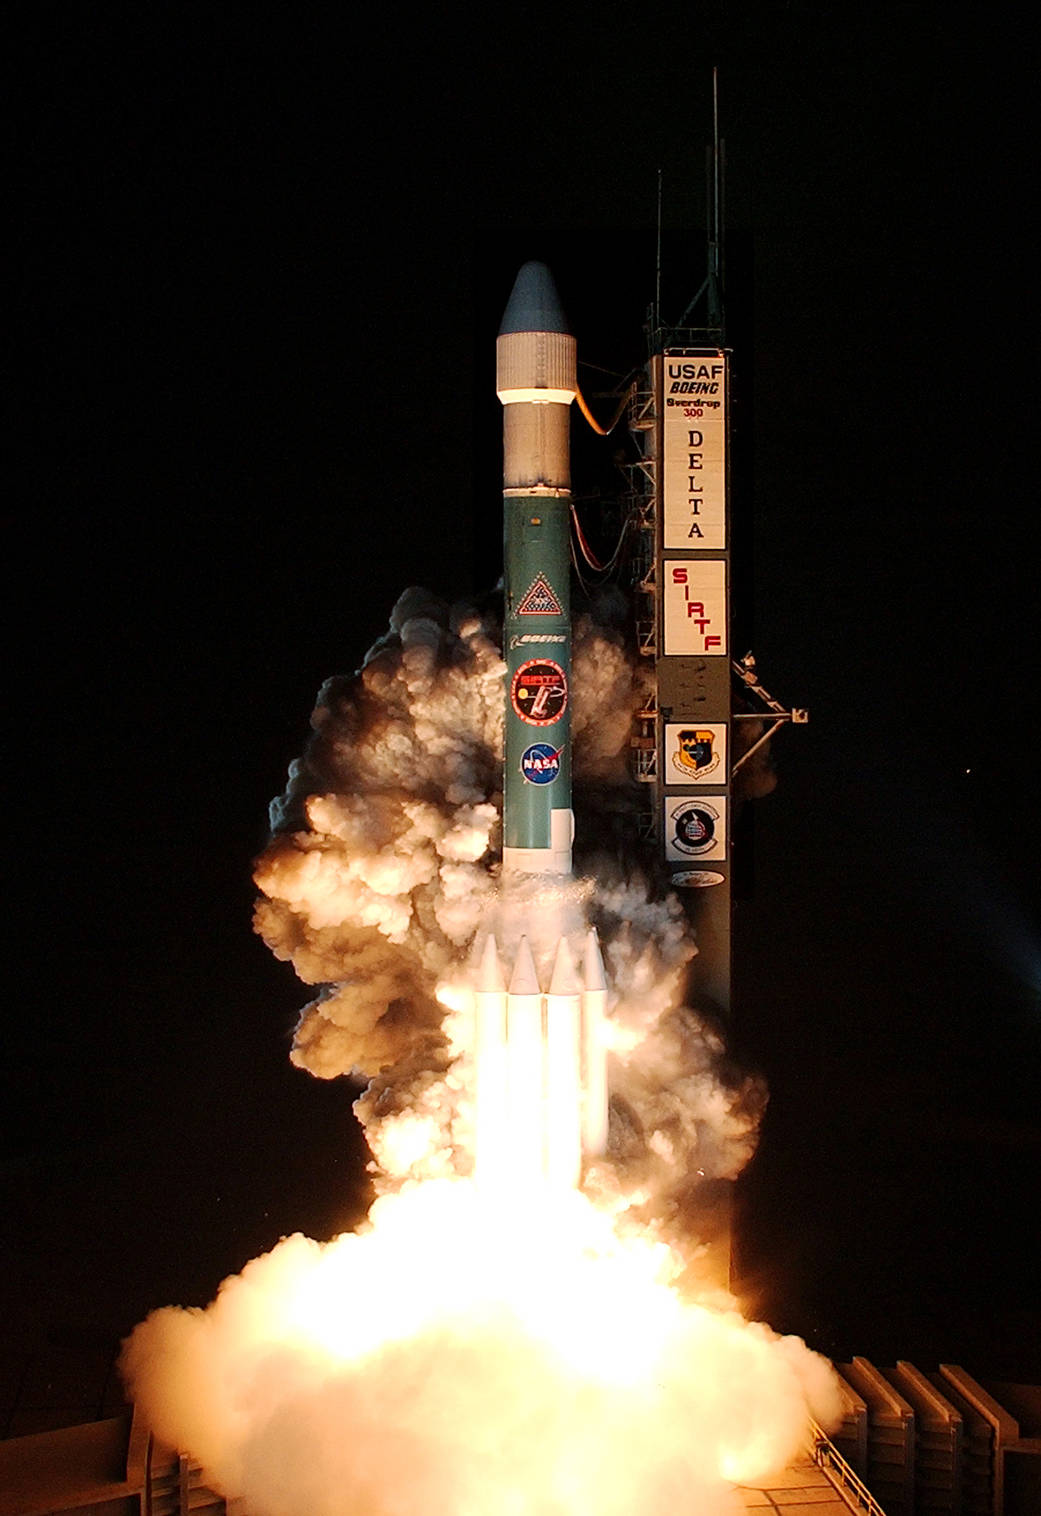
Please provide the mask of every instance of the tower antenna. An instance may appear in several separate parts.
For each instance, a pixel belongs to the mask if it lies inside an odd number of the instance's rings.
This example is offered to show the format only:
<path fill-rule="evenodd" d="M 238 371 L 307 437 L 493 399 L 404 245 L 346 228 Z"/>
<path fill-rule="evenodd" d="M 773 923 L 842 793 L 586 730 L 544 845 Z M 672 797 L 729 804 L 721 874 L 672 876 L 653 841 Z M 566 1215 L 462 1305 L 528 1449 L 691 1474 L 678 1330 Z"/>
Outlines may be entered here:
<path fill-rule="evenodd" d="M 663 192 L 663 172 L 660 165 L 657 172 L 657 222 L 655 303 L 654 316 L 654 329 L 656 334 L 661 328 L 661 288 L 662 266 L 662 214 Z"/>
<path fill-rule="evenodd" d="M 723 245 L 724 231 L 723 218 L 725 143 L 719 135 L 718 66 L 714 65 L 712 77 L 713 103 L 713 138 L 711 147 L 706 147 L 706 276 L 676 326 L 677 330 L 684 328 L 703 294 L 706 298 L 706 326 L 710 330 L 722 333 L 725 323 L 723 297 Z"/>
<path fill-rule="evenodd" d="M 723 322 L 722 287 L 722 158 L 719 126 L 718 67 L 713 65 L 713 128 L 712 157 L 712 182 L 710 236 L 708 251 L 708 277 L 707 300 L 709 326 L 722 328 Z"/>

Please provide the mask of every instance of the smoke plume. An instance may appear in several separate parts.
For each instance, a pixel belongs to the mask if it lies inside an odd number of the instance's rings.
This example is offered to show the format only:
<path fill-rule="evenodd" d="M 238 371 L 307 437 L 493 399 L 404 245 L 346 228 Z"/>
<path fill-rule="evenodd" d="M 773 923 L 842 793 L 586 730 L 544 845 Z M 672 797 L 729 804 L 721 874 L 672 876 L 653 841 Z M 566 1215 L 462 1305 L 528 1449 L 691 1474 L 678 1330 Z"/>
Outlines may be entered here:
<path fill-rule="evenodd" d="M 742 1320 L 728 1299 L 710 1309 L 675 1287 L 698 1249 L 696 1195 L 739 1172 L 753 1151 L 766 1090 L 731 1067 L 718 1032 L 685 1003 L 685 978 L 696 951 L 683 910 L 642 851 L 626 751 L 634 713 L 648 701 L 647 678 L 608 601 L 574 623 L 573 717 L 577 877 L 554 885 L 520 880 L 506 902 L 500 888 L 503 674 L 499 604 L 451 606 L 414 588 L 395 604 L 388 630 L 353 676 L 330 679 L 318 695 L 309 743 L 271 809 L 271 841 L 256 865 L 256 931 L 316 994 L 301 1010 L 290 1057 L 317 1078 L 349 1077 L 365 1085 L 355 1104 L 373 1155 L 377 1197 L 364 1228 L 322 1244 L 294 1235 L 226 1281 L 207 1310 L 158 1310 L 127 1339 L 121 1366 L 130 1392 L 160 1439 L 199 1458 L 212 1485 L 241 1499 L 251 1516 L 589 1516 L 716 1516 L 731 1509 L 727 1481 L 760 1477 L 784 1466 L 799 1449 L 809 1413 L 826 1422 L 838 1411 L 831 1368 L 799 1342 Z M 590 1167 L 583 1191 L 557 1195 L 536 1216 L 509 1195 L 490 1205 L 468 1180 L 473 1166 L 472 1018 L 466 1008 L 473 963 L 492 932 L 508 965 L 524 931 L 544 977 L 561 933 L 578 948 L 590 924 L 597 928 L 608 968 L 611 1106 L 608 1154 Z"/>
<path fill-rule="evenodd" d="M 823 1420 L 836 1414 L 837 1392 L 830 1368 L 799 1341 L 682 1300 L 669 1286 L 666 1250 L 638 1238 L 623 1244 L 579 1195 L 552 1217 L 510 1216 L 490 1230 L 466 1182 L 431 1182 L 376 1201 L 367 1229 L 322 1245 L 294 1235 L 229 1279 L 207 1312 L 157 1311 L 130 1338 L 122 1365 L 130 1389 L 159 1439 L 194 1453 L 217 1488 L 241 1497 L 250 1516 L 483 1516 L 493 1512 L 563 1516 L 720 1516 L 733 1510 L 727 1481 L 752 1480 L 783 1467 L 799 1448 L 808 1409 Z"/>
<path fill-rule="evenodd" d="M 445 1173 L 467 1174 L 471 1161 L 460 1059 L 468 1053 L 436 997 L 437 985 L 460 978 L 477 937 L 492 928 L 508 957 L 516 947 L 518 919 L 537 934 L 538 911 L 503 913 L 495 859 L 500 842 L 503 682 L 498 605 L 449 605 L 413 587 L 394 605 L 388 633 L 371 649 L 357 675 L 329 680 L 318 696 L 308 750 L 292 765 L 287 790 L 272 806 L 272 842 L 257 864 L 256 929 L 274 952 L 321 992 L 302 1010 L 291 1052 L 292 1062 L 323 1079 L 349 1075 L 371 1082 L 355 1106 L 376 1156 L 380 1185 Z M 627 754 L 633 715 L 649 698 L 648 674 L 621 634 L 617 606 L 607 598 L 574 623 L 572 736 L 577 868 L 587 876 L 560 888 L 575 933 L 591 919 L 604 943 L 614 1001 L 612 1172 L 596 1179 L 620 1197 L 640 1195 L 643 1219 L 673 1210 L 692 1181 L 733 1178 L 750 1158 L 766 1092 L 759 1081 L 733 1074 L 717 1034 L 683 1004 L 684 972 L 696 950 L 679 903 L 663 889 L 639 843 L 638 788 L 629 776 Z M 403 1122 L 438 1139 L 428 1145 L 397 1141 Z M 400 1127 L 389 1142 L 381 1127 L 390 1120 Z M 392 1157 L 404 1147 L 411 1159 L 404 1167 Z"/>

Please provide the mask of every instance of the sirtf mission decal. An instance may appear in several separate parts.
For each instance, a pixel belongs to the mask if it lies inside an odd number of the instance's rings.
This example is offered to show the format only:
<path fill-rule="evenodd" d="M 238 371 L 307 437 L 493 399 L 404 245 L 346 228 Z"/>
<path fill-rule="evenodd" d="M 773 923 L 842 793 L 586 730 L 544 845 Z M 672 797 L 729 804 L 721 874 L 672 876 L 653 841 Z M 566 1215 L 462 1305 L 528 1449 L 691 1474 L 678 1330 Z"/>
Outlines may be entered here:
<path fill-rule="evenodd" d="M 549 726 L 556 722 L 567 709 L 568 701 L 567 677 L 562 667 L 551 660 L 533 659 L 525 662 L 514 673 L 511 684 L 511 704 L 516 715 L 525 723 L 535 726 Z"/>
<path fill-rule="evenodd" d="M 703 797 L 694 795 L 665 797 L 665 835 L 666 857 L 673 862 L 694 857 L 705 859 L 726 857 L 726 800 L 724 796 Z"/>

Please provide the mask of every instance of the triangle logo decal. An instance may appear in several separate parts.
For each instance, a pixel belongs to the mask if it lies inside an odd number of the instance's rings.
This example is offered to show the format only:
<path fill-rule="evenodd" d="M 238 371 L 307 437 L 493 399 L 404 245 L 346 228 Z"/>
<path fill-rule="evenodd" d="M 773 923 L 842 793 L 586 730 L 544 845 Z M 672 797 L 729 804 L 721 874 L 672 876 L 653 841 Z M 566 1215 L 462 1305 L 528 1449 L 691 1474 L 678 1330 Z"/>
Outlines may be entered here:
<path fill-rule="evenodd" d="M 539 574 L 518 605 L 516 615 L 562 615 L 563 611 L 558 599 L 545 577 Z"/>

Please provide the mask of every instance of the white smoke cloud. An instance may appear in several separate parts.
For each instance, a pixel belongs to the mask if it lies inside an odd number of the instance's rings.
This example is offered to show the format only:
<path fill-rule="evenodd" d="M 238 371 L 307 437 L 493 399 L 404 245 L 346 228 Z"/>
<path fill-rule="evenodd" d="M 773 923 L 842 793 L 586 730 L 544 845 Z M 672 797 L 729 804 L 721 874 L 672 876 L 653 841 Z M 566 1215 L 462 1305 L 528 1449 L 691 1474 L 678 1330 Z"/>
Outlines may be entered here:
<path fill-rule="evenodd" d="M 612 1516 L 720 1516 L 733 1510 L 727 1482 L 779 1470 L 798 1451 L 810 1414 L 827 1423 L 839 1410 L 831 1368 L 798 1341 L 683 1297 L 676 1285 L 698 1243 L 690 1194 L 739 1172 L 753 1150 L 766 1090 L 730 1068 L 718 1033 L 684 1004 L 684 979 L 695 950 L 679 901 L 644 882 L 633 847 L 634 790 L 625 759 L 633 713 L 647 701 L 646 673 L 617 631 L 586 616 L 577 623 L 573 661 L 576 812 L 596 816 L 586 831 L 588 875 L 554 885 L 522 879 L 505 902 L 498 881 L 504 671 L 493 614 L 407 590 L 357 675 L 327 681 L 312 716 L 313 738 L 272 810 L 272 841 L 257 863 L 256 932 L 318 994 L 301 1011 L 290 1057 L 316 1077 L 366 1080 L 355 1107 L 368 1135 L 378 1196 L 365 1227 L 323 1245 L 294 1235 L 225 1283 L 208 1309 L 155 1311 L 126 1341 L 121 1367 L 130 1393 L 159 1438 L 201 1460 L 208 1480 L 257 1516 Z M 609 977 L 611 1128 L 609 1152 L 551 1214 L 521 1214 L 512 1195 L 491 1213 L 472 1189 L 473 1107 L 467 964 L 491 932 L 508 967 L 525 932 L 545 983 L 559 937 L 568 938 L 577 959 L 590 921 L 601 935 Z"/>
<path fill-rule="evenodd" d="M 370 652 L 358 676 L 329 680 L 320 693 L 312 721 L 315 734 L 306 756 L 292 766 L 287 792 L 272 806 L 273 842 L 258 862 L 256 929 L 278 956 L 290 960 L 304 981 L 330 987 L 303 1010 L 294 1041 L 293 1061 L 324 1078 L 355 1072 L 365 1075 L 416 1058 L 417 1039 L 435 1050 L 444 1040 L 429 1035 L 439 1022 L 432 988 L 464 954 L 494 888 L 489 866 L 499 829 L 499 753 L 502 729 L 502 659 L 477 614 L 460 611 L 453 631 L 446 606 L 424 591 L 409 590 L 394 607 L 390 633 Z"/>
<path fill-rule="evenodd" d="M 325 1079 L 353 1073 L 379 1082 L 355 1105 L 378 1159 L 411 1146 L 381 1139 L 380 1121 L 400 1122 L 419 1100 L 451 1151 L 455 1172 L 469 1173 L 464 1077 L 452 1080 L 453 1038 L 434 999 L 435 985 L 459 979 L 477 933 L 494 932 L 508 966 L 524 931 L 545 976 L 562 933 L 578 947 L 590 918 L 596 923 L 608 960 L 615 1039 L 613 1149 L 620 1170 L 607 1182 L 617 1195 L 654 1193 L 668 1211 L 691 1180 L 732 1177 L 748 1162 L 766 1093 L 759 1083 L 730 1076 L 718 1037 L 682 1005 L 684 970 L 697 950 L 676 897 L 654 895 L 642 878 L 633 847 L 634 786 L 628 775 L 627 752 L 634 712 L 648 701 L 648 674 L 608 615 L 576 620 L 573 659 L 573 730 L 576 809 L 595 818 L 578 833 L 597 876 L 558 887 L 553 900 L 522 900 L 515 890 L 505 911 L 498 886 L 504 667 L 494 617 L 466 605 L 451 608 L 425 590 L 410 589 L 399 598 L 387 634 L 370 652 L 358 676 L 326 683 L 312 719 L 315 735 L 305 757 L 293 765 L 286 794 L 272 806 L 275 839 L 257 864 L 257 929 L 276 954 L 291 961 L 304 982 L 326 986 L 302 1011 L 291 1054 L 294 1063 Z M 390 1168 L 390 1179 L 432 1172 L 417 1162 Z M 430 1154 L 433 1172 L 443 1172 L 445 1153 Z"/>
<path fill-rule="evenodd" d="M 647 703 L 652 693 L 653 675 L 645 660 L 633 660 L 619 631 L 596 623 L 588 614 L 576 620 L 572 665 L 572 685 L 576 695 L 572 726 L 574 776 L 579 782 L 603 780 L 624 781 L 628 778 L 628 747 L 634 711 Z"/>
<path fill-rule="evenodd" d="M 622 1243 L 580 1196 L 559 1212 L 548 1232 L 529 1216 L 502 1218 L 501 1231 L 490 1231 L 468 1184 L 457 1182 L 420 1186 L 376 1202 L 368 1229 L 322 1246 L 295 1235 L 230 1279 L 207 1312 L 157 1311 L 128 1340 L 122 1366 L 131 1392 L 160 1439 L 193 1453 L 222 1492 L 241 1497 L 251 1516 L 481 1516 L 500 1511 L 525 1516 L 552 1510 L 560 1516 L 713 1516 L 731 1510 L 727 1481 L 760 1478 L 783 1467 L 799 1449 L 808 1413 L 826 1422 L 838 1414 L 837 1385 L 829 1366 L 794 1339 L 779 1339 L 767 1328 L 681 1301 L 667 1278 L 668 1254 L 645 1241 Z"/>

